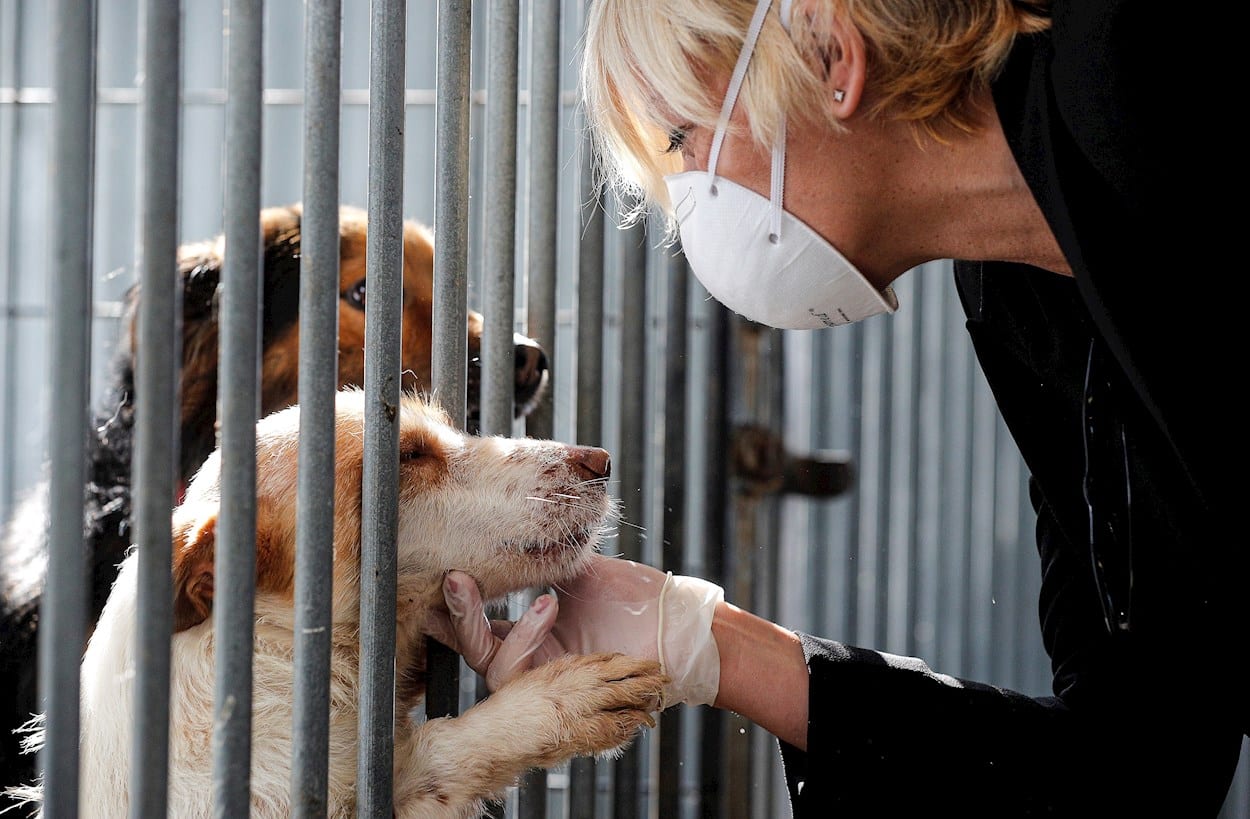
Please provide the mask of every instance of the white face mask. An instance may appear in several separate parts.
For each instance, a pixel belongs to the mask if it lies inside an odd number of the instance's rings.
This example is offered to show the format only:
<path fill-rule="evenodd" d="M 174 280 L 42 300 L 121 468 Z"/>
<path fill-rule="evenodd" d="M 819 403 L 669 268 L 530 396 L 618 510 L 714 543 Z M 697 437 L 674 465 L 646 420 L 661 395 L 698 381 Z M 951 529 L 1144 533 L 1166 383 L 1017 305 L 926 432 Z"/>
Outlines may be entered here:
<path fill-rule="evenodd" d="M 893 313 L 899 305 L 891 287 L 879 292 L 837 249 L 802 221 L 783 209 L 785 138 L 784 119 L 772 155 L 771 200 L 716 174 L 716 166 L 726 130 L 760 30 L 772 0 L 759 1 L 726 94 L 712 144 L 707 171 L 693 171 L 665 176 L 679 226 L 683 250 L 695 275 L 714 298 L 741 315 L 756 322 L 783 329 L 814 329 L 851 323 L 881 313 Z M 782 0 L 781 17 L 788 29 L 789 1 Z"/>

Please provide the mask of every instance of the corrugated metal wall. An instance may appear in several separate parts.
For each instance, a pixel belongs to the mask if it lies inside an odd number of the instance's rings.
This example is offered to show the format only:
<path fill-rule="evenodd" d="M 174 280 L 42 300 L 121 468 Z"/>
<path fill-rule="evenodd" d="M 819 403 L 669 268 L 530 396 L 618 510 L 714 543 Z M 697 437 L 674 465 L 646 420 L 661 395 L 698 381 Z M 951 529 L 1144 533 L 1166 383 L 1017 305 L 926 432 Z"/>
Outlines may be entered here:
<path fill-rule="evenodd" d="M 755 558 L 735 568 L 757 572 L 745 603 L 788 626 L 926 659 L 934 668 L 1035 694 L 1048 692 L 1049 674 L 1036 623 L 1037 568 L 1022 466 L 972 356 L 946 264 L 932 264 L 904 278 L 897 288 L 903 307 L 895 317 L 819 333 L 766 333 L 754 340 L 778 390 L 771 399 L 790 453 L 837 452 L 852 459 L 858 477 L 852 492 L 825 501 L 786 495 L 761 508 Z M 715 471 L 717 439 L 707 433 L 718 402 L 730 407 L 731 425 L 755 412 L 703 376 L 716 368 L 715 335 L 726 316 L 663 250 L 647 249 L 645 288 L 626 289 L 626 272 L 637 268 L 639 235 L 607 228 L 605 248 L 603 441 L 618 457 L 624 447 L 642 459 L 643 497 L 626 508 L 626 537 L 648 562 L 660 564 L 667 536 L 663 482 L 666 425 L 682 424 L 690 488 L 728 479 Z M 49 352 L 47 298 L 51 59 L 47 3 L 0 0 L 0 504 L 5 515 L 41 474 L 47 438 Z M 97 394 L 116 335 L 120 295 L 133 281 L 138 220 L 140 48 L 137 0 L 112 0 L 99 6 L 94 257 L 93 388 Z M 225 105 L 223 10 L 220 2 L 187 2 L 185 16 L 180 227 L 183 240 L 206 238 L 222 230 Z M 260 202 L 267 205 L 298 201 L 302 188 L 303 2 L 271 0 L 265 4 L 264 101 Z M 570 0 L 562 7 L 562 107 L 557 225 L 557 374 L 576 371 L 576 271 L 582 235 L 578 154 L 583 145 L 573 92 L 582 3 Z M 432 223 L 435 197 L 434 134 L 436 2 L 408 2 L 403 216 Z M 341 199 L 347 204 L 367 204 L 370 7 L 364 0 L 346 0 L 343 9 Z M 474 5 L 470 164 L 469 303 L 480 308 L 483 209 L 491 194 L 483 185 L 486 4 Z M 787 816 L 784 791 L 770 740 L 751 728 L 734 725 L 749 735 L 755 761 L 750 784 L 751 815 Z M 707 815 L 699 761 L 701 715 L 682 710 L 681 813 Z M 688 572 L 708 569 L 709 493 L 688 490 L 683 501 Z M 666 393 L 667 339 L 674 338 L 668 302 L 687 287 L 685 401 Z M 557 377 L 553 411 L 554 437 L 572 441 L 577 407 L 574 378 Z M 657 743 L 648 734 L 638 746 L 644 804 L 658 811 Z M 529 36 L 521 24 L 519 154 L 525 157 Z M 1224 816 L 1250 817 L 1250 774 L 1244 761 Z M 565 816 L 567 775 L 560 770 L 550 777 L 549 815 Z M 598 766 L 600 815 L 612 815 L 612 766 Z M 523 329 L 527 282 L 519 265 L 517 327 Z M 642 428 L 620 408 L 642 400 Z M 516 240 L 523 247 L 528 214 L 517 213 Z M 641 337 L 647 353 L 640 361 L 626 355 Z M 517 164 L 517 190 L 526 189 L 526 162 Z M 646 315 L 625 310 L 641 296 Z M 681 418 L 665 412 L 685 405 Z"/>

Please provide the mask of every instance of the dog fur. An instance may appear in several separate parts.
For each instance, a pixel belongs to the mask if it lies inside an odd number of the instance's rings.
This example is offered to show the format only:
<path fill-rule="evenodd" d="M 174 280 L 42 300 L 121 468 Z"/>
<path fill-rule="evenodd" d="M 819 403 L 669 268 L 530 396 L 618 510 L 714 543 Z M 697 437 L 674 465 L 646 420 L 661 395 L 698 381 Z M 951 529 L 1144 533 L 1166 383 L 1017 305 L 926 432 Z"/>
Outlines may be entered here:
<path fill-rule="evenodd" d="M 15 730 L 39 710 L 37 690 L 37 624 L 46 567 L 47 486 L 39 483 L 19 504 L 0 539 L 0 788 L 33 779 L 36 759 L 21 753 Z M 83 530 L 88 543 L 91 625 L 98 619 L 130 542 L 131 475 L 136 357 L 136 320 L 141 293 L 137 285 L 126 295 L 122 334 L 113 359 L 109 384 L 94 414 Z M 218 348 L 217 295 L 223 260 L 224 236 L 184 245 L 179 249 L 178 270 L 183 294 L 181 329 L 182 358 L 179 416 L 180 481 L 184 485 L 216 445 L 217 355 Z M 261 403 L 263 415 L 290 405 L 298 399 L 298 302 L 302 208 L 297 204 L 262 210 L 263 288 Z M 404 224 L 402 387 L 411 391 L 430 387 L 433 281 L 433 236 L 424 226 L 410 220 Z M 363 385 L 367 222 L 364 210 L 343 206 L 340 215 L 340 282 L 338 358 L 340 386 Z M 544 396 L 547 361 L 537 341 L 516 336 L 516 403 L 518 415 L 530 411 Z M 477 412 L 476 375 L 483 316 L 471 310 L 465 318 L 469 356 L 469 428 L 474 428 Z"/>
<path fill-rule="evenodd" d="M 458 433 L 438 410 L 409 395 L 401 403 L 396 667 L 402 671 L 397 684 L 394 771 L 396 817 L 473 818 L 530 767 L 552 767 L 576 755 L 611 754 L 629 743 L 642 725 L 653 726 L 664 679 L 657 663 L 615 655 L 570 656 L 526 672 L 456 718 L 433 719 L 417 726 L 410 716 L 425 692 L 423 624 L 428 611 L 442 605 L 441 580 L 450 568 L 472 573 L 487 598 L 532 586 L 558 584 L 579 572 L 616 510 L 606 490 L 609 459 L 604 450 L 529 439 L 479 438 Z M 299 407 L 292 407 L 263 419 L 257 426 L 257 525 L 252 785 L 253 817 L 289 816 L 294 628 L 295 498 Z M 215 453 L 203 465 L 174 514 L 175 633 L 172 652 L 170 816 L 208 816 L 211 810 L 214 644 L 212 609 L 214 529 L 221 495 L 220 458 Z M 337 397 L 329 815 L 354 816 L 359 638 L 361 492 L 364 395 L 360 390 L 344 390 Z M 113 817 L 126 815 L 133 696 L 136 567 L 133 553 L 126 560 L 82 662 L 82 806 L 89 816 Z"/>

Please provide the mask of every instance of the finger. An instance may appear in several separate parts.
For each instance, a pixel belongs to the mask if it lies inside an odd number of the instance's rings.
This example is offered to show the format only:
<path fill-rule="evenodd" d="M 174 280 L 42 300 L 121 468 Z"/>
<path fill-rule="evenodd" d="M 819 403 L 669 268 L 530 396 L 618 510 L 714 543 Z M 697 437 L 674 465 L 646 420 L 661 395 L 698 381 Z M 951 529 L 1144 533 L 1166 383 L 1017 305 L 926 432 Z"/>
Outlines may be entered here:
<path fill-rule="evenodd" d="M 493 634 L 485 614 L 482 600 L 476 584 L 470 576 L 463 572 L 451 571 L 444 579 L 443 590 L 455 636 L 455 647 L 461 654 L 470 668 L 480 674 L 486 674 L 500 646 L 500 642 Z"/>
<path fill-rule="evenodd" d="M 486 677 L 488 689 L 494 691 L 520 673 L 531 668 L 532 656 L 548 636 L 555 622 L 558 612 L 558 603 L 552 595 L 544 594 L 537 597 L 530 607 L 512 627 L 506 638 L 500 644 Z"/>

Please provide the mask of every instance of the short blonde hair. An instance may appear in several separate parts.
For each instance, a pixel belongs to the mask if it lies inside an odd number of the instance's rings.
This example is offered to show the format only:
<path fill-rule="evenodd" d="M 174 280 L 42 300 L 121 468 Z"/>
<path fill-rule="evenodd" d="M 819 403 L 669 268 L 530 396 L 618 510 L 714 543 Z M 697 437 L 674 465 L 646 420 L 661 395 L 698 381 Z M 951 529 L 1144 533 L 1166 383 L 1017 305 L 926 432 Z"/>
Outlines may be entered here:
<path fill-rule="evenodd" d="M 864 38 L 868 65 L 863 105 L 869 117 L 895 117 L 938 139 L 953 131 L 970 131 L 976 122 L 973 101 L 999 71 L 1017 35 L 1045 30 L 1049 26 L 1048 0 L 817 0 L 803 13 L 797 1 L 789 35 L 781 24 L 777 2 L 767 14 L 738 100 L 747 114 L 751 136 L 759 145 L 772 145 L 783 116 L 795 122 L 819 120 L 836 130 L 841 128 L 827 103 L 820 70 L 828 21 L 835 16 L 856 26 Z M 641 198 L 637 216 L 653 204 L 671 210 L 662 177 L 679 169 L 680 157 L 665 154 L 669 132 L 689 126 L 714 128 L 720 113 L 721 93 L 708 88 L 708 77 L 729 78 L 757 4 L 755 0 L 594 0 L 590 5 L 581 72 L 582 97 L 602 180 L 627 198 Z"/>

